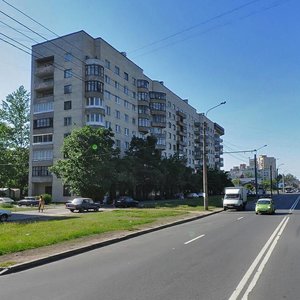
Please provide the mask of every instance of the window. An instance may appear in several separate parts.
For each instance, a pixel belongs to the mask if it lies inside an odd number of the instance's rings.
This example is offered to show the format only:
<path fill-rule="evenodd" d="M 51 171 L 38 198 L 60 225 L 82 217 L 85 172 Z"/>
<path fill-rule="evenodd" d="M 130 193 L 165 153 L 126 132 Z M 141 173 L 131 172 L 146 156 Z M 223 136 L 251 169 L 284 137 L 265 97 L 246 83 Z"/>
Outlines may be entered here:
<path fill-rule="evenodd" d="M 72 109 L 72 101 L 65 101 L 64 104 L 64 110 L 68 110 Z"/>
<path fill-rule="evenodd" d="M 129 122 L 129 117 L 126 113 L 124 116 L 125 122 Z"/>
<path fill-rule="evenodd" d="M 128 73 L 124 72 L 124 78 L 127 82 L 129 79 Z"/>
<path fill-rule="evenodd" d="M 128 136 L 129 134 L 129 129 L 128 128 L 124 128 L 124 134 Z"/>
<path fill-rule="evenodd" d="M 133 91 L 132 94 L 132 96 L 135 100 L 136 98 L 136 92 Z"/>
<path fill-rule="evenodd" d="M 128 87 L 126 86 L 124 86 L 124 92 L 127 96 L 128 94 L 129 90 L 128 92 Z"/>
<path fill-rule="evenodd" d="M 33 144 L 48 143 L 52 143 L 53 139 L 53 135 L 51 134 L 44 134 L 42 135 L 34 135 L 33 138 Z"/>
<path fill-rule="evenodd" d="M 120 104 L 121 100 L 121 98 L 117 96 L 115 96 L 115 102 L 118 104 Z"/>
<path fill-rule="evenodd" d="M 165 103 L 150 103 L 150 108 L 153 110 L 162 111 L 166 111 L 166 107 Z"/>
<path fill-rule="evenodd" d="M 141 105 L 143 106 L 138 106 L 138 113 L 141 114 L 147 114 L 148 116 L 149 112 L 149 107 L 147 106 L 145 106 Z"/>
<path fill-rule="evenodd" d="M 116 142 L 116 147 L 120 148 L 121 146 L 121 141 L 117 139 Z"/>
<path fill-rule="evenodd" d="M 125 149 L 128 150 L 130 145 L 130 143 L 126 141 L 125 144 Z"/>
<path fill-rule="evenodd" d="M 115 117 L 118 119 L 120 119 L 120 111 L 116 110 L 115 113 Z"/>
<path fill-rule="evenodd" d="M 52 128 L 53 126 L 53 118 L 41 118 L 43 119 L 38 119 L 33 121 L 33 129 L 44 128 Z"/>
<path fill-rule="evenodd" d="M 64 88 L 64 94 L 68 94 L 72 93 L 72 85 L 65 85 Z"/>
<path fill-rule="evenodd" d="M 86 100 L 86 106 L 89 107 L 99 107 L 103 108 L 103 100 L 101 98 L 97 97 L 88 97 Z"/>
<path fill-rule="evenodd" d="M 53 150 L 36 150 L 34 151 L 33 152 L 33 156 L 32 160 L 34 161 L 38 161 L 51 160 L 53 159 Z"/>
<path fill-rule="evenodd" d="M 150 121 L 148 119 L 144 118 L 139 118 L 138 121 L 138 126 L 146 127 L 150 127 Z"/>
<path fill-rule="evenodd" d="M 118 66 L 115 66 L 115 74 L 120 75 L 120 70 Z"/>
<path fill-rule="evenodd" d="M 71 78 L 72 76 L 72 69 L 68 69 L 64 70 L 64 78 Z"/>
<path fill-rule="evenodd" d="M 124 107 L 128 109 L 129 107 L 129 102 L 126 100 L 124 100 Z"/>
<path fill-rule="evenodd" d="M 149 96 L 148 93 L 142 92 L 138 92 L 138 100 L 147 101 L 149 100 Z"/>
<path fill-rule="evenodd" d="M 111 114 L 111 108 L 108 106 L 106 106 L 106 115 L 110 116 Z"/>
<path fill-rule="evenodd" d="M 70 126 L 72 123 L 72 117 L 64 117 L 64 126 Z"/>
<path fill-rule="evenodd" d="M 96 64 L 92 64 L 90 65 L 86 65 L 85 68 L 85 75 L 89 76 L 90 75 L 95 76 L 99 76 L 103 77 L 104 75 L 104 68 L 101 66 Z"/>
<path fill-rule="evenodd" d="M 153 115 L 153 122 L 160 123 L 165 123 L 166 121 L 166 120 L 165 116 L 161 115 Z"/>
<path fill-rule="evenodd" d="M 115 82 L 115 88 L 118 89 L 120 88 L 120 84 L 116 81 Z"/>
<path fill-rule="evenodd" d="M 111 122 L 110 121 L 106 121 L 105 124 L 105 128 L 107 129 L 111 128 Z"/>
<path fill-rule="evenodd" d="M 41 176 L 45 177 L 43 176 L 50 176 L 51 174 L 48 169 L 48 166 L 33 166 L 32 169 L 32 176 L 34 177 Z"/>
<path fill-rule="evenodd" d="M 109 69 L 110 69 L 110 61 L 106 59 L 105 60 L 105 67 Z"/>
<path fill-rule="evenodd" d="M 115 127 L 116 134 L 117 133 L 121 133 L 121 127 L 120 126 L 116 124 Z"/>
<path fill-rule="evenodd" d="M 71 190 L 69 185 L 64 185 L 63 188 L 63 196 L 71 196 Z"/>
<path fill-rule="evenodd" d="M 99 81 L 93 80 L 89 81 L 86 81 L 85 84 L 85 91 L 88 92 L 103 92 L 103 83 Z"/>
<path fill-rule="evenodd" d="M 110 84 L 111 81 L 109 76 L 105 75 L 105 83 Z"/>
<path fill-rule="evenodd" d="M 136 78 L 132 77 L 132 83 L 135 87 L 136 85 Z"/>
<path fill-rule="evenodd" d="M 97 125 L 105 126 L 104 123 L 104 116 L 102 114 L 98 113 L 90 113 L 92 114 L 87 114 L 86 117 L 86 121 L 88 124 L 92 124 Z"/>
<path fill-rule="evenodd" d="M 65 53 L 64 57 L 64 61 L 67 62 L 71 62 L 72 60 L 72 54 L 67 52 L 68 53 Z"/>
<path fill-rule="evenodd" d="M 159 92 L 155 92 L 151 91 L 150 93 L 149 91 L 149 95 L 150 99 L 155 99 L 166 100 L 166 93 Z"/>
<path fill-rule="evenodd" d="M 132 118 L 132 124 L 136 125 L 134 124 L 136 124 L 136 119 L 134 118 Z"/>
<path fill-rule="evenodd" d="M 104 99 L 107 100 L 111 100 L 111 93 L 109 91 L 105 90 L 104 93 Z"/>
<path fill-rule="evenodd" d="M 64 138 L 68 138 L 66 137 L 70 136 L 71 133 L 64 133 Z"/>
<path fill-rule="evenodd" d="M 140 88 L 144 88 L 148 89 L 149 83 L 147 80 L 137 80 L 137 87 Z"/>
<path fill-rule="evenodd" d="M 135 113 L 136 109 L 136 105 L 132 104 L 132 109 Z"/>
<path fill-rule="evenodd" d="M 33 112 L 36 113 L 42 113 L 49 112 L 53 111 L 53 101 L 49 102 L 45 102 L 39 103 L 34 104 L 33 108 Z"/>

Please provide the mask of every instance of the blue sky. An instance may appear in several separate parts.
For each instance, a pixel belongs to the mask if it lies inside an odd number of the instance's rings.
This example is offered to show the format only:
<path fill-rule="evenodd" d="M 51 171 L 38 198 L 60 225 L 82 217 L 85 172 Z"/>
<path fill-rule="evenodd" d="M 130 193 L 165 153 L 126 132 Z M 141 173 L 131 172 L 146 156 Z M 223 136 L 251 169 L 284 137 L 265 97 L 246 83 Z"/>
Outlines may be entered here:
<path fill-rule="evenodd" d="M 291 173 L 300 179 L 299 140 L 300 84 L 300 20 L 299 16 L 300 2 L 296 0 L 192 0 L 188 1 L 168 0 L 112 0 L 108 1 L 60 0 L 6 0 L 10 3 L 60 36 L 83 29 L 93 37 L 101 37 L 120 51 L 126 51 L 129 58 L 139 65 L 150 78 L 160 80 L 180 97 L 189 99 L 189 103 L 200 112 L 204 112 L 222 101 L 227 101 L 226 104 L 210 112 L 207 117 L 225 127 L 224 152 L 256 149 L 266 144 L 269 145 L 256 153 L 278 158 L 277 165 L 281 165 L 279 172 Z M 0 40 L 0 100 L 22 85 L 30 92 L 30 56 Z M 1 0 L 0 10 L 49 39 L 56 37 L 39 25 L 34 23 Z M 248 162 L 249 157 L 253 157 L 254 153 L 224 154 L 224 169 L 228 170 L 233 166 Z M 5 39 L 4 34 L 30 47 L 34 42 L 0 23 L 0 38 Z M 0 20 L 30 36 L 39 42 L 44 40 L 0 13 Z"/>

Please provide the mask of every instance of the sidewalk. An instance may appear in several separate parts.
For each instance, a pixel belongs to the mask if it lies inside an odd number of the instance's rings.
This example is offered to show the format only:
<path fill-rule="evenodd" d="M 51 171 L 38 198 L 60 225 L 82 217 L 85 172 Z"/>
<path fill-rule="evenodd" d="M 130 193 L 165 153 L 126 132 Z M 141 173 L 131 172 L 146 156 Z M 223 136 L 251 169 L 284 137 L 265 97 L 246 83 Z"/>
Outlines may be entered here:
<path fill-rule="evenodd" d="M 95 235 L 61 243 L 54 245 L 24 251 L 6 255 L 0 256 L 0 265 L 9 265 L 9 267 L 0 267 L 0 275 L 3 275 L 28 269 L 62 259 L 75 255 L 99 248 L 115 243 L 142 235 L 169 227 L 181 224 L 202 218 L 223 211 L 223 208 L 218 208 L 212 211 L 192 212 L 187 216 L 164 218 L 157 221 L 151 224 L 149 224 L 134 232 L 125 231 L 109 233 L 99 235 Z"/>

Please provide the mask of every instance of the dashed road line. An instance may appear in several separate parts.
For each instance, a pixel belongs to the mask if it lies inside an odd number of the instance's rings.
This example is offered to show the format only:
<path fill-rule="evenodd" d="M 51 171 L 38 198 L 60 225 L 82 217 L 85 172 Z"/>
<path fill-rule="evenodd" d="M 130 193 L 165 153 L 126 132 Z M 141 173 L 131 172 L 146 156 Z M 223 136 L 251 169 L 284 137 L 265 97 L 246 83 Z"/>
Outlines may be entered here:
<path fill-rule="evenodd" d="M 184 243 L 186 245 L 192 242 L 201 238 L 205 236 L 205 234 L 203 234 L 195 238 Z"/>

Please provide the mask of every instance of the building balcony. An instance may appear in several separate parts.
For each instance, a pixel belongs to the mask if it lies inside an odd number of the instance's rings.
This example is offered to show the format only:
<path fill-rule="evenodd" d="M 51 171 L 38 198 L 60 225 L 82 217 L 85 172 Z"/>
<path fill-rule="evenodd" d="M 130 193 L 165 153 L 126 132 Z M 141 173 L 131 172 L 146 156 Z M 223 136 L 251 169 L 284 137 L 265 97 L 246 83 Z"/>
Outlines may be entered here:
<path fill-rule="evenodd" d="M 186 114 L 183 112 L 179 110 L 177 110 L 176 113 L 176 115 L 184 119 L 186 119 Z"/>
<path fill-rule="evenodd" d="M 38 92 L 47 90 L 52 89 L 53 89 L 54 85 L 54 80 L 52 79 L 47 80 L 42 82 L 36 82 L 35 85 L 35 90 Z"/>
<path fill-rule="evenodd" d="M 156 144 L 156 149 L 161 150 L 165 150 L 166 149 L 166 145 L 164 144 Z"/>
<path fill-rule="evenodd" d="M 152 127 L 158 127 L 165 128 L 166 126 L 166 122 L 158 122 L 152 121 L 151 124 Z"/>
<path fill-rule="evenodd" d="M 138 91 L 142 92 L 144 91 L 148 92 L 149 90 L 149 81 L 144 79 L 138 79 L 137 82 L 137 87 Z"/>
<path fill-rule="evenodd" d="M 187 131 L 185 130 L 186 131 L 178 130 L 176 131 L 177 135 L 182 136 L 186 136 L 187 135 Z"/>
<path fill-rule="evenodd" d="M 146 133 L 148 133 L 150 131 L 150 127 L 146 126 L 138 126 L 138 128 L 139 132 Z"/>
<path fill-rule="evenodd" d="M 105 114 L 106 112 L 104 107 L 90 106 L 86 106 L 85 111 L 88 114 L 93 114 L 91 113 L 100 114 L 104 116 L 105 116 Z"/>
<path fill-rule="evenodd" d="M 150 93 L 149 91 L 149 96 L 152 101 L 160 103 L 165 103 L 166 101 L 166 93 L 161 92 L 151 91 Z"/>
<path fill-rule="evenodd" d="M 177 145 L 179 145 L 183 147 L 186 147 L 187 146 L 187 142 L 182 140 L 177 140 Z"/>
<path fill-rule="evenodd" d="M 166 116 L 166 111 L 162 110 L 160 110 L 150 109 L 151 114 L 153 115 L 157 115 Z"/>
<path fill-rule="evenodd" d="M 35 75 L 40 78 L 47 77 L 48 77 L 54 74 L 54 66 L 51 64 L 45 64 L 44 66 L 40 66 L 36 68 Z"/>
<path fill-rule="evenodd" d="M 86 121 L 86 125 L 93 126 L 98 126 L 105 127 L 105 121 L 102 121 L 98 120 L 100 121 Z"/>

